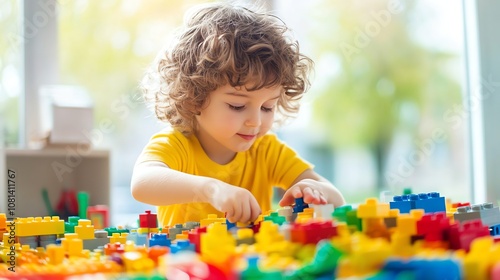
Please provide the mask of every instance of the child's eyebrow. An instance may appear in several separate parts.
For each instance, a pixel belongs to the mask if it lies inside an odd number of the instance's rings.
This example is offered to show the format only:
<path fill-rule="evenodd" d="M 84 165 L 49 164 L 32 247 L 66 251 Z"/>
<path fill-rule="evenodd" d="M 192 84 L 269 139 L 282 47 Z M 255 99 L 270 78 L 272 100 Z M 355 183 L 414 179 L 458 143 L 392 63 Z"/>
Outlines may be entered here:
<path fill-rule="evenodd" d="M 229 95 L 241 97 L 244 97 L 249 98 L 249 95 L 243 93 L 237 92 L 228 92 L 225 94 Z M 281 95 L 277 95 L 277 96 L 270 99 L 268 100 L 274 100 L 279 98 L 280 96 Z"/>

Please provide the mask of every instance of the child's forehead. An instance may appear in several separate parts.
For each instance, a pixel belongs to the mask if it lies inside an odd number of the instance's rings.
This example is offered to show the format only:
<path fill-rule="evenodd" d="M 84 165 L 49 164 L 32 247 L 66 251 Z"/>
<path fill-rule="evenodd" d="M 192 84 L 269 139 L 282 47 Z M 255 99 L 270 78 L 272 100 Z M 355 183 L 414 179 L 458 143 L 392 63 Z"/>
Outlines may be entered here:
<path fill-rule="evenodd" d="M 284 91 L 283 86 L 279 85 L 274 85 L 266 87 L 262 87 L 257 89 L 255 89 L 250 86 L 245 85 L 239 86 L 232 86 L 227 84 L 217 88 L 214 92 L 220 93 L 229 96 L 245 97 L 249 98 L 257 96 L 261 96 L 264 95 L 272 97 L 277 97 Z"/>

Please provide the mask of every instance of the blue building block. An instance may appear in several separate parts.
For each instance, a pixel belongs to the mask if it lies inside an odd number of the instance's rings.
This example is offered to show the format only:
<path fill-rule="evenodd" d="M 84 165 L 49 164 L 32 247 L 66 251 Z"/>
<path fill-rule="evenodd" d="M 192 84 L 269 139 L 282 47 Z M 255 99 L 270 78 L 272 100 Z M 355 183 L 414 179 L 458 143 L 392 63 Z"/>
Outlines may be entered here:
<path fill-rule="evenodd" d="M 423 209 L 425 213 L 446 212 L 445 198 L 440 196 L 439 192 L 429 192 L 431 193 L 411 194 L 399 196 L 394 196 L 394 201 L 390 203 L 390 209 L 399 209 L 401 213 L 409 213 L 413 209 Z"/>
<path fill-rule="evenodd" d="M 133 241 L 134 243 L 135 244 L 139 246 L 147 246 L 148 242 L 148 234 L 140 234 L 135 231 L 133 231 L 128 234 L 126 239 L 129 240 Z"/>
<path fill-rule="evenodd" d="M 437 192 L 431 192 L 427 194 L 423 193 L 422 193 L 418 195 L 419 200 L 415 200 L 415 209 L 424 209 L 424 213 L 446 212 L 446 207 L 445 198 L 440 196 L 441 195 Z"/>
<path fill-rule="evenodd" d="M 302 196 L 301 198 L 295 198 L 295 203 L 293 207 L 293 213 L 295 213 L 304 212 L 302 211 L 306 208 L 309 208 L 308 204 L 304 203 Z"/>
<path fill-rule="evenodd" d="M 399 209 L 400 213 L 408 213 L 413 209 L 412 204 L 414 204 L 413 201 L 409 200 L 409 195 L 405 194 L 406 195 L 399 196 L 395 196 L 393 197 L 393 201 L 389 203 L 391 209 Z"/>
<path fill-rule="evenodd" d="M 166 234 L 153 234 L 149 241 L 149 247 L 158 246 L 168 247 L 171 245 L 171 241 L 172 240 L 168 239 Z"/>
<path fill-rule="evenodd" d="M 171 244 L 170 248 L 170 252 L 175 254 L 176 253 L 182 251 L 190 251 L 194 252 L 195 251 L 195 247 L 194 244 L 190 243 L 189 240 L 177 240 L 175 243 Z"/>
<path fill-rule="evenodd" d="M 490 235 L 493 236 L 495 236 L 500 235 L 500 224 L 492 226 L 489 227 L 490 231 Z"/>
<path fill-rule="evenodd" d="M 463 275 L 461 275 L 461 271 L 460 264 L 456 261 L 452 259 L 414 259 L 410 260 L 388 260 L 385 264 L 382 270 L 387 278 L 382 279 L 406 279 L 399 276 L 411 274 L 414 277 L 410 279 L 442 280 L 443 279 L 463 279 Z M 391 274 L 396 277 L 393 278 L 389 277 Z M 381 279 L 383 278 L 376 278 Z"/>

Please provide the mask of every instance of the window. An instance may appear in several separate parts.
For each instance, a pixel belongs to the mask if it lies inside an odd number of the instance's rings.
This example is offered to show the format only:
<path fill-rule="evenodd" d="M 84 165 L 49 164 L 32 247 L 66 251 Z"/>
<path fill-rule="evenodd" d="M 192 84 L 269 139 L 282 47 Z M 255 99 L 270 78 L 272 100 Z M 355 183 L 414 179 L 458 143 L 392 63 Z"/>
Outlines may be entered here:
<path fill-rule="evenodd" d="M 433 1 L 401 1 L 383 0 L 366 2 L 362 1 L 292 1 L 275 1 L 275 10 L 294 30 L 303 48 L 316 62 L 315 80 L 304 101 L 306 105 L 298 121 L 283 129 L 282 136 L 292 141 L 296 149 L 304 151 L 308 158 L 319 167 L 318 171 L 337 185 L 351 202 L 359 202 L 370 196 L 378 197 L 380 190 L 389 190 L 394 194 L 399 194 L 408 186 L 418 193 L 436 191 L 456 201 L 470 201 L 470 190 L 468 156 L 467 119 L 460 118 L 460 110 L 463 106 L 464 46 L 462 9 L 459 3 L 448 1 L 437 3 Z"/>
<path fill-rule="evenodd" d="M 21 70 L 22 47 L 22 39 L 20 27 L 20 10 L 19 1 L 13 0 L 6 0 L 2 2 L 2 8 L 0 11 L 0 32 L 2 35 L 0 39 L 0 133 L 2 133 L 4 141 L 7 146 L 13 146 L 19 144 L 19 136 L 21 124 L 19 110 L 19 105 L 21 93 L 21 85 L 22 81 L 20 77 Z"/>

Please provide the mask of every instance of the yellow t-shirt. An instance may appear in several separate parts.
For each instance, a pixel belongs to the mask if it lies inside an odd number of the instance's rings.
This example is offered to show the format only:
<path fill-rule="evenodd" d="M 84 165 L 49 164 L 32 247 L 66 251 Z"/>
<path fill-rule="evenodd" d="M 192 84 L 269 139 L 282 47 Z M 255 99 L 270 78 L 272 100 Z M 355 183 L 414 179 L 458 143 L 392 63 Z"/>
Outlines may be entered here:
<path fill-rule="evenodd" d="M 312 165 L 299 157 L 292 149 L 282 142 L 274 134 L 267 134 L 257 139 L 250 149 L 244 152 L 239 152 L 230 163 L 223 165 L 213 162 L 206 154 L 194 134 L 187 137 L 176 130 L 167 130 L 154 135 L 143 151 L 139 158 L 139 162 L 152 161 L 159 161 L 164 163 L 172 169 L 190 174 L 215 178 L 232 185 L 242 187 L 250 191 L 255 197 L 263 212 L 270 210 L 273 190 L 273 186 L 288 189 L 296 178 L 303 172 L 313 167 Z M 190 221 L 198 221 L 207 218 L 208 214 L 217 214 L 219 218 L 225 216 L 207 203 L 188 203 L 158 207 L 158 220 L 162 226 L 169 226 Z"/>

